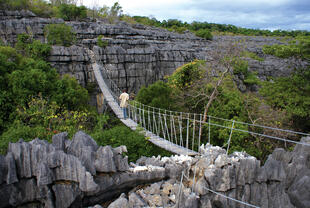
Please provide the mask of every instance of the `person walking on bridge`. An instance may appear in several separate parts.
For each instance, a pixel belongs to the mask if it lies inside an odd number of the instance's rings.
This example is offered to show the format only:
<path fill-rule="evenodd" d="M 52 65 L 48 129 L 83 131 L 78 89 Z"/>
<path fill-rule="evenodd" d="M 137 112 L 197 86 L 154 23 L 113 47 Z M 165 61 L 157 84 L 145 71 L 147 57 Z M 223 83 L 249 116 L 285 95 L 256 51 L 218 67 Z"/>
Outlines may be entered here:
<path fill-rule="evenodd" d="M 124 119 L 127 119 L 127 109 L 129 97 L 129 95 L 126 91 L 126 89 L 124 89 L 122 94 L 121 94 L 119 98 L 121 102 L 120 101 L 120 106 L 123 110 L 123 113 Z"/>

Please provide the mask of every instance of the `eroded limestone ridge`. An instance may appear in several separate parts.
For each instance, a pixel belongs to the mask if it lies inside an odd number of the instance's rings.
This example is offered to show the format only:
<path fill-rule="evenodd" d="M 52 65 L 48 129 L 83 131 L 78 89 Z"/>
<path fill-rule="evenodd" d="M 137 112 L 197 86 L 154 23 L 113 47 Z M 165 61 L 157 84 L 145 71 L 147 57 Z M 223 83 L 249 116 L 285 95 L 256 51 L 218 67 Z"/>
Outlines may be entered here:
<path fill-rule="evenodd" d="M 150 27 L 138 24 L 128 24 L 124 22 L 119 22 L 116 24 L 108 24 L 103 21 L 89 22 L 65 21 L 61 19 L 50 18 L 40 18 L 28 11 L 0 11 L 0 37 L 4 43 L 13 45 L 17 39 L 17 35 L 23 33 L 31 34 L 34 38 L 45 42 L 44 33 L 44 27 L 49 24 L 56 24 L 63 23 L 72 26 L 77 36 L 77 40 L 76 45 L 70 47 L 54 46 L 53 47 L 49 60 L 52 66 L 56 68 L 60 74 L 70 74 L 78 79 L 81 84 L 86 85 L 90 83 L 95 83 L 87 50 L 92 48 L 98 46 L 97 39 L 101 34 L 106 43 L 106 47 L 97 47 L 94 49 L 99 63 L 103 64 L 110 75 L 121 89 L 126 87 L 130 92 L 137 92 L 141 86 L 150 84 L 169 75 L 178 67 L 195 59 L 200 59 L 213 62 L 214 54 L 221 53 L 222 47 L 237 42 L 247 50 L 254 53 L 263 59 L 262 61 L 247 58 L 249 62 L 249 71 L 255 71 L 260 79 L 265 80 L 270 76 L 287 76 L 296 68 L 304 67 L 310 63 L 296 61 L 292 58 L 288 59 L 282 59 L 262 53 L 262 45 L 283 44 L 281 40 L 273 37 L 231 36 L 215 36 L 211 42 L 198 37 L 189 32 L 182 34 L 170 32 L 164 29 Z M 238 85 L 241 90 L 245 90 L 245 85 L 242 85 L 243 77 L 238 77 L 239 80 Z"/>
<path fill-rule="evenodd" d="M 122 154 L 127 151 L 125 146 L 114 148 L 107 146 L 98 146 L 92 138 L 80 130 L 69 140 L 66 133 L 54 134 L 52 144 L 40 139 L 35 139 L 30 142 L 20 141 L 16 143 L 10 143 L 6 156 L 0 155 L 0 207 L 20 206 L 27 207 L 79 207 L 92 206 L 109 201 L 123 193 L 110 207 L 186 207 L 190 208 L 201 207 L 230 207 L 243 207 L 243 205 L 207 191 L 208 189 L 260 207 L 298 207 L 305 208 L 310 206 L 310 146 L 296 145 L 292 152 L 287 152 L 282 149 L 276 149 L 268 158 L 263 167 L 257 159 L 244 153 L 236 152 L 227 156 L 224 149 L 207 145 L 200 148 L 201 155 L 194 158 L 187 156 L 155 157 L 150 158 L 142 157 L 135 163 L 128 164 L 128 158 Z M 310 143 L 310 137 L 301 139 L 305 143 Z M 179 184 L 182 177 L 182 185 Z"/>

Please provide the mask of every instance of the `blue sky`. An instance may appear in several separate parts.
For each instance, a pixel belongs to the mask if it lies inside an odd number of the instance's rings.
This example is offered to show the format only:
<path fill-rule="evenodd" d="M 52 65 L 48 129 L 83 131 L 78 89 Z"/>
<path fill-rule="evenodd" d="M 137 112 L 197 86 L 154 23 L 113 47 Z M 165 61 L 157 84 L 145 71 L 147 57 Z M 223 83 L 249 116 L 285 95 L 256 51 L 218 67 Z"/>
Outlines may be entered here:
<path fill-rule="evenodd" d="M 154 17 L 159 20 L 176 19 L 189 22 L 196 21 L 225 24 L 231 24 L 242 27 L 258 29 L 266 29 L 273 30 L 277 29 L 288 30 L 306 30 L 310 31 L 310 0 L 155 0 L 118 0 L 125 14 Z M 82 0 L 84 5 L 92 8 L 92 5 L 100 6 L 104 5 L 111 6 L 116 1 L 106 0 Z"/>

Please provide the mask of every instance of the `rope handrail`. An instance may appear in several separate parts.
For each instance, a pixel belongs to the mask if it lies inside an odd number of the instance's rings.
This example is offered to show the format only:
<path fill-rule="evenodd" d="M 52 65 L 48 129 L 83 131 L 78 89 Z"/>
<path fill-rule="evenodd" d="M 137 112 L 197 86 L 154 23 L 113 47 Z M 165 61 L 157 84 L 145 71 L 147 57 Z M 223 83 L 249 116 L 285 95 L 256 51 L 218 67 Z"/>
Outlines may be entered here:
<path fill-rule="evenodd" d="M 206 190 L 222 197 L 250 207 L 253 207 L 253 208 L 261 208 L 259 206 L 253 205 L 243 201 L 230 197 L 218 192 L 215 191 L 204 186 L 203 187 Z M 187 180 L 190 180 L 190 178 L 185 175 L 183 170 L 181 175 L 181 180 L 179 185 L 179 194 L 181 191 L 182 182 L 184 176 Z M 192 193 L 194 191 L 195 182 L 193 182 L 193 185 L 192 185 Z M 193 181 L 195 181 L 195 175 L 196 175 L 196 173 L 194 173 L 194 178 L 193 178 Z M 196 172 L 196 165 L 195 165 L 195 172 Z"/>
<path fill-rule="evenodd" d="M 236 119 L 234 122 L 237 123 L 251 126 L 263 128 L 267 129 L 276 130 L 289 133 L 301 135 L 308 136 L 310 136 L 310 134 L 308 133 L 301 132 L 284 129 L 283 129 L 272 127 L 256 124 L 252 124 L 240 121 L 236 121 Z M 170 113 L 181 114 L 181 113 L 185 115 L 189 114 L 190 115 L 195 116 L 199 115 L 198 116 L 202 115 L 203 117 L 203 114 L 191 113 L 183 112 L 179 111 L 175 111 L 167 110 L 151 106 L 147 105 L 146 105 L 135 100 L 132 102 L 135 102 L 143 105 L 150 108 L 159 110 L 160 111 L 165 111 Z M 225 121 L 232 122 L 234 121 L 233 120 L 222 118 L 217 117 L 209 115 L 207 115 L 207 118 L 211 118 Z M 181 117 L 184 118 L 186 117 Z"/>
<path fill-rule="evenodd" d="M 255 132 L 247 130 L 237 128 L 233 128 L 233 130 L 256 135 L 258 136 L 262 136 L 267 138 L 274 139 L 286 142 L 298 144 L 308 146 L 310 146 L 310 144 L 296 141 L 282 138 L 274 136 L 272 136 Z M 194 122 L 205 124 L 207 124 L 211 126 L 215 126 L 223 128 L 230 129 L 231 130 L 232 128 L 227 126 L 222 125 L 210 122 L 211 121 L 207 122 L 199 121 L 198 120 Z M 175 116 L 168 114 L 162 114 L 158 112 L 153 112 L 146 110 L 143 111 L 147 111 L 145 112 L 150 113 L 160 116 L 164 115 L 173 117 Z M 179 116 L 178 115 L 174 117 L 180 118 L 184 119 L 182 120 L 186 120 L 188 119 L 187 117 Z M 130 106 L 133 108 L 137 110 L 143 110 L 142 108 L 139 108 L 135 106 Z"/>
<path fill-rule="evenodd" d="M 205 189 L 208 191 L 209 191 L 215 194 L 223 197 L 228 199 L 239 203 L 250 207 L 257 208 L 261 208 L 255 205 L 250 204 L 246 202 L 241 201 L 225 195 L 218 192 L 212 190 L 206 187 L 202 187 Z"/>

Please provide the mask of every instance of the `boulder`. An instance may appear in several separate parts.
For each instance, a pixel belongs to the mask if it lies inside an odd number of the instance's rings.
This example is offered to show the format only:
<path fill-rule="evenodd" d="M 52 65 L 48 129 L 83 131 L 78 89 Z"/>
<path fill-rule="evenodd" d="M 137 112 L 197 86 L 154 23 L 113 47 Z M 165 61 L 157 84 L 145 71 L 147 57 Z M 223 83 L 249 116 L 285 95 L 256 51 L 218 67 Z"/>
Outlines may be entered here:
<path fill-rule="evenodd" d="M 302 208 L 310 207 L 310 191 L 309 193 L 310 187 L 310 170 L 308 169 L 309 170 L 305 173 L 301 173 L 301 175 L 295 179 L 294 183 L 291 185 L 288 191 L 288 194 L 291 202 L 294 206 Z"/>
<path fill-rule="evenodd" d="M 129 208 L 129 206 L 130 208 L 129 203 L 125 195 L 125 194 L 122 193 L 120 197 L 109 205 L 108 208 L 121 208 L 119 207 L 125 208 Z"/>
<path fill-rule="evenodd" d="M 96 158 L 95 163 L 96 171 L 101 172 L 109 173 L 110 172 L 116 172 L 116 167 L 114 162 L 113 153 L 111 146 L 105 146 L 99 148 L 96 153 Z"/>
<path fill-rule="evenodd" d="M 72 207 L 73 204 L 76 204 L 81 203 L 81 192 L 77 184 L 54 184 L 52 188 L 55 194 L 56 201 L 55 203 L 57 208 L 63 208 Z"/>
<path fill-rule="evenodd" d="M 146 207 L 147 205 L 147 204 L 140 196 L 135 193 L 131 193 L 129 196 L 129 207 L 132 208 L 139 208 Z"/>
<path fill-rule="evenodd" d="M 52 144 L 55 146 L 56 150 L 60 150 L 65 151 L 66 147 L 66 142 L 68 134 L 67 132 L 63 132 L 61 133 L 60 133 L 53 135 L 52 140 Z"/>

